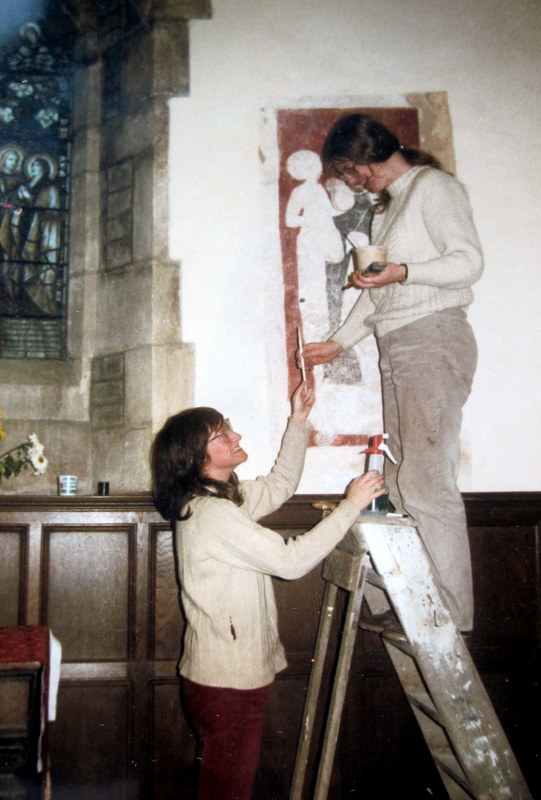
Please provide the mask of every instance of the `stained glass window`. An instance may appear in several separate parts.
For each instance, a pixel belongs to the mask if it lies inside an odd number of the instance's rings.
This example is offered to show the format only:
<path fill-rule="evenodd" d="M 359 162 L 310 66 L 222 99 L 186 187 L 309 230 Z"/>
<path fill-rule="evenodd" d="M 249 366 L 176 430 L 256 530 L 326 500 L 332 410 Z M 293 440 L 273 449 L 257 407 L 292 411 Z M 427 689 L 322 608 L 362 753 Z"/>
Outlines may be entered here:
<path fill-rule="evenodd" d="M 66 357 L 68 266 L 68 232 L 70 153 L 70 129 L 73 67 L 71 43 L 65 39 L 57 41 L 33 21 L 22 26 L 17 36 L 0 50 L 0 358 L 19 358 L 61 359 Z"/>

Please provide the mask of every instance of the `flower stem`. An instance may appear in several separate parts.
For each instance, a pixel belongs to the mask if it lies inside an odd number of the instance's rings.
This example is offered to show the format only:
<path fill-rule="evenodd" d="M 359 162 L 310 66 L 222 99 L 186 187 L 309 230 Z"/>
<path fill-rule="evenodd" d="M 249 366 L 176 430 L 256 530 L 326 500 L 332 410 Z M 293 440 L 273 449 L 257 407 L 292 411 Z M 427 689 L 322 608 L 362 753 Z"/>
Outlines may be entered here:
<path fill-rule="evenodd" d="M 19 445 L 14 447 L 0 455 L 0 460 L 1 462 L 4 458 L 4 457 L 16 451 L 23 450 L 27 450 L 29 446 L 25 443 Z"/>

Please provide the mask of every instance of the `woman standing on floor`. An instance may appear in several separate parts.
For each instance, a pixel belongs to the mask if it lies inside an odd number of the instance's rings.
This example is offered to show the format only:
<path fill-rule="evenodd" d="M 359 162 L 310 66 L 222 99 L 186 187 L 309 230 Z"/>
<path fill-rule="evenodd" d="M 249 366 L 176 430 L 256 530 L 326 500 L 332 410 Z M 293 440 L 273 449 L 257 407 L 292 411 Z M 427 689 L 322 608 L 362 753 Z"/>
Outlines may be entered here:
<path fill-rule="evenodd" d="M 240 445 L 241 437 L 219 411 L 209 408 L 190 408 L 168 419 L 156 436 L 151 451 L 152 490 L 155 505 L 163 517 L 174 524 L 179 579 L 186 626 L 179 668 L 185 704 L 202 748 L 198 800 L 251 800 L 258 761 L 267 693 L 276 673 L 286 666 L 284 650 L 278 635 L 276 606 L 271 575 L 291 580 L 303 576 L 318 564 L 343 537 L 362 509 L 384 492 L 381 473 L 372 471 L 353 480 L 335 510 L 305 535 L 287 539 L 256 522 L 278 508 L 293 494 L 300 480 L 310 429 L 307 419 L 314 402 L 314 394 L 303 382 L 292 395 L 292 410 L 277 460 L 269 475 L 240 483 L 234 471 L 248 457 Z"/>
<path fill-rule="evenodd" d="M 484 262 L 466 191 L 456 179 L 442 170 L 434 156 L 401 146 L 396 136 L 378 120 L 361 113 L 344 116 L 328 133 L 322 159 L 352 190 L 366 190 L 379 196 L 372 226 L 372 242 L 387 246 L 388 262 L 381 273 L 353 272 L 352 283 L 363 291 L 344 324 L 325 342 L 306 344 L 303 352 L 307 367 L 329 362 L 372 332 L 376 335 L 380 357 L 385 431 L 389 434 L 388 444 L 398 465 L 386 464 L 386 477 L 390 498 L 397 511 L 414 517 L 435 569 L 436 579 L 457 625 L 463 632 L 473 628 L 473 597 L 470 555 L 464 507 L 457 483 L 460 453 L 459 440 L 463 406 L 469 394 L 477 360 L 476 343 L 464 311 L 473 299 L 471 285 L 480 278 Z"/>

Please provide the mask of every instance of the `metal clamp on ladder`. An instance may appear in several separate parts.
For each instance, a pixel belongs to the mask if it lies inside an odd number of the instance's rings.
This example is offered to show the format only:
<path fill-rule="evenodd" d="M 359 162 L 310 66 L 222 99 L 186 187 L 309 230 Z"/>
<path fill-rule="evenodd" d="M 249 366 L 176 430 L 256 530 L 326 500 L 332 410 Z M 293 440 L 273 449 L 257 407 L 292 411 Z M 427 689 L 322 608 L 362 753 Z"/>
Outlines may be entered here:
<path fill-rule="evenodd" d="M 425 550 L 412 520 L 383 516 L 360 516 L 339 546 L 324 560 L 323 573 L 326 584 L 319 627 L 290 795 L 290 800 L 301 800 L 328 644 L 338 588 L 349 592 L 345 620 L 331 694 L 313 800 L 327 800 L 336 745 L 363 597 L 372 614 L 391 609 L 400 624 L 393 626 L 381 625 L 381 636 L 449 797 L 455 800 L 533 800 L 520 769 L 461 634 L 453 622 L 437 588 Z M 366 582 L 378 589 L 374 597 L 365 595 Z"/>

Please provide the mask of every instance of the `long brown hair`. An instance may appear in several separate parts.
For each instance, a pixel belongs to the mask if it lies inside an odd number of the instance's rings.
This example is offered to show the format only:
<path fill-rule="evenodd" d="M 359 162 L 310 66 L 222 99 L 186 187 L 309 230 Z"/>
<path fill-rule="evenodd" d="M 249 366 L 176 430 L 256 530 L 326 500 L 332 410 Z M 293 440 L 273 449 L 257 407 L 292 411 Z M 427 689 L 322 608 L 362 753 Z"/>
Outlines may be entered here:
<path fill-rule="evenodd" d="M 348 161 L 358 164 L 382 163 L 399 151 L 407 163 L 413 166 L 429 166 L 443 171 L 441 163 L 436 157 L 426 151 L 403 147 L 394 133 L 378 120 L 367 114 L 356 113 L 346 115 L 335 122 L 328 134 L 323 146 L 322 158 L 325 166 L 339 168 L 341 163 Z M 390 194 L 384 190 L 379 193 L 376 211 L 381 211 L 389 205 Z"/>
<path fill-rule="evenodd" d="M 155 437 L 150 452 L 150 463 L 152 483 L 151 490 L 156 510 L 168 521 L 188 519 L 192 513 L 188 502 L 195 497 L 211 495 L 230 500 L 237 505 L 242 505 L 243 500 L 237 476 L 233 473 L 227 482 L 216 481 L 204 473 L 207 460 L 207 447 L 210 435 L 220 428 L 224 421 L 223 415 L 214 409 L 205 406 L 185 410 L 169 418 Z"/>

